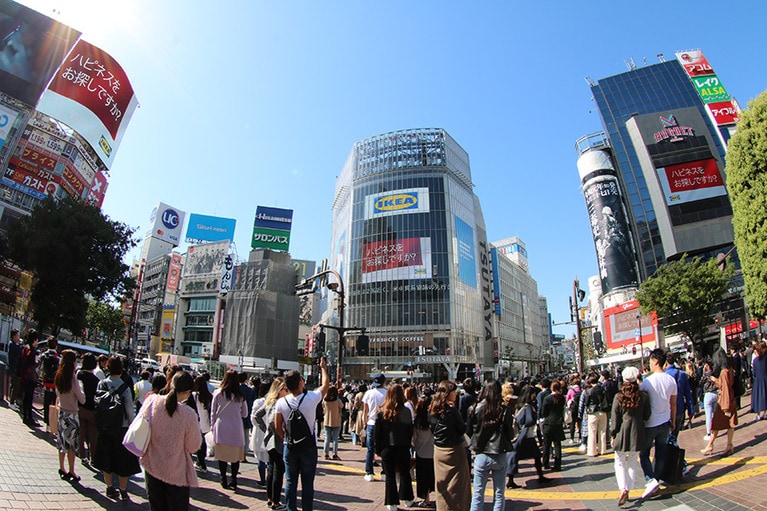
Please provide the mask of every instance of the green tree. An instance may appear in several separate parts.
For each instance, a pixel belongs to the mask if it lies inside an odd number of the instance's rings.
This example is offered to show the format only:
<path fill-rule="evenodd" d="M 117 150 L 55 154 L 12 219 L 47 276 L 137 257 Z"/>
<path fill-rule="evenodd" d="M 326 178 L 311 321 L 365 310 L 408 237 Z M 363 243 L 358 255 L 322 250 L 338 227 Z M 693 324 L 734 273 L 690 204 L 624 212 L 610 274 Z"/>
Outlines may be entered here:
<path fill-rule="evenodd" d="M 102 340 L 109 344 L 115 344 L 123 340 L 125 336 L 125 322 L 122 310 L 106 302 L 89 301 L 86 316 L 86 326 L 89 331 L 89 338 L 92 340 Z"/>
<path fill-rule="evenodd" d="M 724 271 L 720 270 L 713 258 L 704 263 L 698 257 L 688 260 L 685 254 L 680 260 L 670 262 L 660 267 L 653 276 L 642 283 L 637 294 L 640 309 L 643 314 L 649 314 L 655 311 L 659 319 L 663 322 L 666 333 L 673 334 L 682 334 L 688 337 L 697 347 L 705 352 L 709 351 L 702 343 L 716 312 L 727 292 L 733 272 L 731 265 L 727 265 Z"/>
<path fill-rule="evenodd" d="M 749 103 L 749 107 L 742 115 L 737 127 L 737 131 L 729 141 L 726 167 L 727 187 L 733 210 L 733 223 L 737 248 L 745 283 L 745 299 L 751 315 L 758 318 L 767 317 L 767 235 L 767 210 L 763 206 L 767 192 L 767 90 Z"/>
<path fill-rule="evenodd" d="M 23 218 L 9 229 L 9 248 L 12 259 L 35 275 L 31 298 L 34 309 L 34 317 L 40 331 L 50 328 L 56 332 L 63 327 L 78 335 L 84 329 L 89 298 L 100 301 L 122 297 L 136 286 L 129 274 L 129 266 L 122 262 L 125 255 L 137 242 L 132 238 L 134 230 L 123 223 L 112 221 L 95 206 L 70 198 L 59 200 L 48 198 L 37 206 L 29 216 Z"/>

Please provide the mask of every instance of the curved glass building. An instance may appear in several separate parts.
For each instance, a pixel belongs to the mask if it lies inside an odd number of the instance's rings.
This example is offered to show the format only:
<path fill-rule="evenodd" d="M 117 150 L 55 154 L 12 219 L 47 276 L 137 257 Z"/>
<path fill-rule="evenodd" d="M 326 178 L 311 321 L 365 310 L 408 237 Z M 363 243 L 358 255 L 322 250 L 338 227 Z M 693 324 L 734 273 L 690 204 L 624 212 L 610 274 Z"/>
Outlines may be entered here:
<path fill-rule="evenodd" d="M 368 351 L 357 349 L 355 336 L 347 335 L 344 369 L 351 378 L 363 378 L 374 369 L 394 375 L 399 371 L 431 379 L 458 378 L 493 370 L 491 262 L 484 221 L 478 198 L 474 195 L 468 155 L 444 129 L 410 129 L 378 135 L 355 143 L 337 181 L 334 201 L 330 266 L 341 274 L 346 284 L 346 325 L 364 327 L 370 340 Z"/>

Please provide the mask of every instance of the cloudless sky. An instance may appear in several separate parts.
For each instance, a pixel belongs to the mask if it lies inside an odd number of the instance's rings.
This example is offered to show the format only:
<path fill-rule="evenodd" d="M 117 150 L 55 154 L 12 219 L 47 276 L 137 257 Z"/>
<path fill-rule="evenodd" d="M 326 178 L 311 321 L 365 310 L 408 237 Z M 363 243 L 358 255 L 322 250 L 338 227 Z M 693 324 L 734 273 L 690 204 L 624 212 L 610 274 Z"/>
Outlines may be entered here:
<path fill-rule="evenodd" d="M 490 241 L 517 235 L 526 243 L 531 271 L 555 321 L 569 320 L 568 301 L 576 275 L 587 290 L 587 278 L 597 272 L 594 248 L 576 166 L 575 139 L 603 128 L 585 78 L 597 79 L 627 71 L 624 59 L 633 58 L 637 66 L 655 63 L 660 52 L 670 61 L 677 50 L 701 48 L 728 91 L 743 107 L 767 87 L 764 34 L 767 2 L 736 0 L 723 4 L 679 2 L 523 2 L 395 1 L 105 0 L 21 0 L 26 5 L 82 31 L 84 39 L 107 51 L 125 70 L 140 102 L 116 155 L 103 208 L 107 216 L 136 228 L 141 238 L 148 229 L 151 210 L 161 201 L 189 213 L 236 218 L 235 242 L 239 259 L 247 259 L 255 210 L 260 205 L 294 209 L 290 251 L 293 258 L 319 261 L 330 254 L 331 210 L 336 178 L 356 140 L 406 128 L 444 128 L 469 154 L 475 191 L 481 202 Z M 555 327 L 555 332 L 571 334 L 573 327 Z"/>

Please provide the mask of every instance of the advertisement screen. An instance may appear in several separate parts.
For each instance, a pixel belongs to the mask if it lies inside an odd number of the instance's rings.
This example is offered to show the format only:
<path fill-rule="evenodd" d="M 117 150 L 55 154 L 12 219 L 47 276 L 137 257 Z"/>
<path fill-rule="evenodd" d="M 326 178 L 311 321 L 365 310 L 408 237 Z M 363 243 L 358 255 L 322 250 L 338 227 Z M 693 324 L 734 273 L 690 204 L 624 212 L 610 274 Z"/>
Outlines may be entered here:
<path fill-rule="evenodd" d="M 422 213 L 429 212 L 429 189 L 424 187 L 422 188 L 415 188 L 395 190 L 366 196 L 365 201 L 365 208 L 364 219 L 367 220 L 380 217 L 413 213 Z"/>
<path fill-rule="evenodd" d="M 189 247 L 185 264 L 183 268 L 183 276 L 214 276 L 217 281 L 221 274 L 229 248 L 229 241 L 221 241 L 223 242 L 210 243 Z M 218 284 L 215 289 L 218 291 Z"/>
<path fill-rule="evenodd" d="M 233 241 L 236 223 L 236 219 L 233 219 L 195 214 L 190 214 L 186 235 L 187 240 L 214 241 L 219 241 L 226 240 Z"/>
<path fill-rule="evenodd" d="M 456 216 L 455 218 L 458 265 L 458 271 L 460 280 L 472 287 L 476 288 L 477 284 L 477 276 L 475 250 L 474 231 L 471 226 Z"/>
<path fill-rule="evenodd" d="M 737 123 L 740 119 L 739 112 L 735 104 L 732 100 L 726 100 L 728 101 L 711 103 L 706 105 L 707 108 L 716 122 L 718 126 L 727 125 Z"/>
<path fill-rule="evenodd" d="M 642 347 L 655 348 L 655 332 L 657 328 L 657 318 L 654 314 L 650 315 L 642 315 L 640 319 L 636 316 L 639 312 L 638 302 L 634 300 L 605 310 L 605 325 L 607 341 L 607 348 L 611 349 L 636 345 L 638 350 Z"/>
<path fill-rule="evenodd" d="M 698 76 L 690 77 L 704 103 L 714 103 L 732 99 L 725 89 L 716 75 L 709 75 L 705 76 Z"/>
<path fill-rule="evenodd" d="M 657 168 L 658 177 L 665 195 L 667 205 L 679 204 L 719 196 L 726 194 L 726 189 L 715 158 Z"/>
<path fill-rule="evenodd" d="M 0 91 L 31 105 L 35 105 L 55 72 L 80 36 L 79 32 L 18 3 L 8 0 L 0 0 Z"/>
<path fill-rule="evenodd" d="M 43 95 L 36 109 L 67 124 L 85 138 L 105 165 L 110 169 L 119 144 L 138 103 L 127 75 L 118 62 L 101 49 L 84 41 L 80 40 L 56 73 L 48 89 Z"/>
<path fill-rule="evenodd" d="M 372 242 L 363 244 L 362 282 L 367 283 L 383 281 L 411 279 L 424 279 L 431 278 L 431 242 L 429 238 L 407 238 L 388 241 Z"/>

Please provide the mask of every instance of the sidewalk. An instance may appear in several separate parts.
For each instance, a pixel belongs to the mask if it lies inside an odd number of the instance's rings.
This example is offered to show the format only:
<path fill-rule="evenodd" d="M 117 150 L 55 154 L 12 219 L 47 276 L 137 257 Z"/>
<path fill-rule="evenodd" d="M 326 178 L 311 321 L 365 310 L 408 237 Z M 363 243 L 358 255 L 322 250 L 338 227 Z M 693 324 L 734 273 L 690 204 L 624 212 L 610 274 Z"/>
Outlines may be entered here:
<path fill-rule="evenodd" d="M 685 483 L 663 489 L 657 497 L 645 502 L 636 501 L 643 489 L 632 490 L 631 499 L 623 509 L 640 510 L 754 510 L 767 511 L 767 450 L 767 421 L 753 422 L 753 414 L 749 413 L 749 395 L 743 397 L 739 425 L 735 434 L 735 455 L 721 458 L 726 438 L 717 439 L 714 456 L 704 457 L 698 451 L 704 447 L 705 422 L 702 416 L 695 417 L 694 428 L 681 432 L 680 445 L 686 449 L 690 470 Z M 0 453 L 0 509 L 149 510 L 141 474 L 131 478 L 128 486 L 131 502 L 112 501 L 104 495 L 105 486 L 101 475 L 77 462 L 77 470 L 82 479 L 80 483 L 63 482 L 57 475 L 58 460 L 53 438 L 42 429 L 31 430 L 22 424 L 19 416 L 3 402 L 0 406 L 0 427 L 5 441 Z M 553 480 L 546 487 L 538 487 L 531 459 L 522 461 L 516 481 L 526 489 L 506 490 L 506 511 L 616 509 L 619 495 L 614 476 L 612 455 L 588 458 L 568 445 L 563 456 L 562 472 L 546 474 Z M 321 452 L 316 482 L 315 509 L 330 511 L 348 510 L 363 511 L 383 509 L 384 485 L 380 482 L 380 468 L 373 483 L 363 481 L 365 449 L 343 442 L 338 453 L 343 461 L 325 461 Z M 209 461 L 209 472 L 200 477 L 201 487 L 191 491 L 192 509 L 209 510 L 232 509 L 266 509 L 266 492 L 254 485 L 259 478 L 253 456 L 249 456 L 250 463 L 241 465 L 240 487 L 236 493 L 220 488 L 215 461 Z M 485 497 L 485 510 L 491 510 L 491 483 Z"/>

